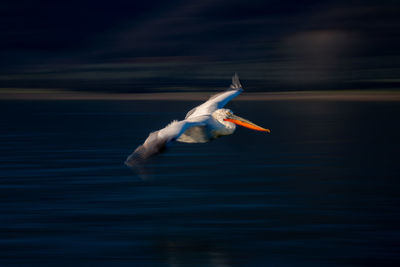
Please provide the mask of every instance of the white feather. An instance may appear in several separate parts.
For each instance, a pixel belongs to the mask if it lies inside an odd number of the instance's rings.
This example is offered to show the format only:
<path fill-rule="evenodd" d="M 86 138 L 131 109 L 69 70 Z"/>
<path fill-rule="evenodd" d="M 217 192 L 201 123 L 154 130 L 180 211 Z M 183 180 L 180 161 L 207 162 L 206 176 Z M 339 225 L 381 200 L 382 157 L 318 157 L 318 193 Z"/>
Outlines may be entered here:
<path fill-rule="evenodd" d="M 235 129 L 235 124 L 223 120 L 230 111 L 222 108 L 231 100 L 240 94 L 243 90 L 239 81 L 237 74 L 232 79 L 232 83 L 228 91 L 212 96 L 209 100 L 188 112 L 185 119 L 180 121 L 174 120 L 162 129 L 151 133 L 142 145 L 137 148 L 127 159 L 125 163 L 130 166 L 134 166 L 146 159 L 161 152 L 167 145 L 173 141 L 192 143 L 202 143 L 218 137 L 222 135 L 228 135 L 233 133 Z"/>

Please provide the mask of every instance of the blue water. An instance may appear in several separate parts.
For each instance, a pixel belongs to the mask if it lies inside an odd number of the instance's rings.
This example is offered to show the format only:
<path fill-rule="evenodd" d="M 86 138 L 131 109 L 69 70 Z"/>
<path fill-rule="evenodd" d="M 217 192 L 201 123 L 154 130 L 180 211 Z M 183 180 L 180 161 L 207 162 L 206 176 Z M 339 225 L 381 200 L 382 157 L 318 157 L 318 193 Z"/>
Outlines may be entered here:
<path fill-rule="evenodd" d="M 145 180 L 123 164 L 125 159 L 147 136 L 150 131 L 159 129 L 172 120 L 180 118 L 199 102 L 146 101 L 0 101 L 0 136 L 0 266 L 276 266 L 387 266 L 400 264 L 400 167 L 398 154 L 400 150 L 400 103 L 291 101 L 269 102 L 235 102 L 228 106 L 237 114 L 273 131 L 270 135 L 238 127 L 236 134 L 205 144 L 177 144 L 148 164 L 148 174 Z"/>

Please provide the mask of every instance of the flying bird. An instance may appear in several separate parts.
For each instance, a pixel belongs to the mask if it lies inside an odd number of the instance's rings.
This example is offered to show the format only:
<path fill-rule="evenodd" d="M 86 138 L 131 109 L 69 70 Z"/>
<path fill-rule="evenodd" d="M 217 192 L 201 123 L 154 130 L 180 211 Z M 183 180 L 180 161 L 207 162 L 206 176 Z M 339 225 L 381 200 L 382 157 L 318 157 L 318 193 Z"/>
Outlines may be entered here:
<path fill-rule="evenodd" d="M 228 102 L 240 94 L 243 90 L 236 72 L 232 79 L 232 83 L 227 91 L 218 94 L 213 96 L 207 101 L 189 111 L 186 115 L 185 119 L 180 121 L 173 121 L 164 128 L 154 132 L 150 133 L 145 142 L 141 145 L 126 159 L 125 164 L 131 167 L 136 166 L 152 156 L 160 153 L 169 145 L 174 142 L 195 143 L 203 143 L 208 142 L 219 137 L 233 134 L 237 125 L 243 126 L 255 130 L 270 133 L 270 130 L 259 126 L 245 119 L 235 115 L 231 110 L 223 108 Z"/>

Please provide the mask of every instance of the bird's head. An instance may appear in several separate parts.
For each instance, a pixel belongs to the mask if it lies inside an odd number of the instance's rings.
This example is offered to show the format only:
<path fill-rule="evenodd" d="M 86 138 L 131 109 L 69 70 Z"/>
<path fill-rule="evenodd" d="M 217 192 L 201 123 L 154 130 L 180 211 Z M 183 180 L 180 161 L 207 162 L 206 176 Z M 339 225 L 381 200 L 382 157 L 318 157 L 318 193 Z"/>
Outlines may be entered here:
<path fill-rule="evenodd" d="M 227 124 L 228 122 L 232 126 L 234 127 L 233 123 L 234 124 L 239 125 L 253 130 L 262 131 L 270 133 L 270 129 L 266 129 L 253 123 L 248 120 L 235 115 L 234 115 L 232 111 L 228 109 L 219 109 L 213 113 L 213 117 L 223 124 Z"/>

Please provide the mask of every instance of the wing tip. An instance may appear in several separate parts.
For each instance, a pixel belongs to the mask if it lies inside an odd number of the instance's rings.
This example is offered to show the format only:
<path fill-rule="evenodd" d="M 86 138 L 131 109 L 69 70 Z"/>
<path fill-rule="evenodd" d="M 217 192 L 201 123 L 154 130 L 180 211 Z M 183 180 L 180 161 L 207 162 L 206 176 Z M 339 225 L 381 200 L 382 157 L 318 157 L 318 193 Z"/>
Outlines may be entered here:
<path fill-rule="evenodd" d="M 235 72 L 232 78 L 232 84 L 230 86 L 231 89 L 242 89 L 242 86 L 240 82 L 239 77 L 237 73 L 238 72 Z"/>
<path fill-rule="evenodd" d="M 135 151 L 130 155 L 127 158 L 124 163 L 127 167 L 131 167 L 131 168 L 143 162 L 144 160 L 144 159 L 141 154 Z"/>

